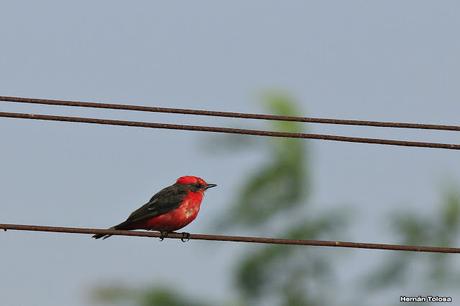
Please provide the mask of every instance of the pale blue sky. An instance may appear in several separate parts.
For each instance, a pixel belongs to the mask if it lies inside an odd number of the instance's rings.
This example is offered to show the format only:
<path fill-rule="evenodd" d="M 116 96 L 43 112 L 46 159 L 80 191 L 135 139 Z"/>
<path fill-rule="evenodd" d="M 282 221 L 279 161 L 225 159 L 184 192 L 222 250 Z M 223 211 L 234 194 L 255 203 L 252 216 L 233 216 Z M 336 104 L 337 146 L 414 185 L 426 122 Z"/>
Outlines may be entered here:
<path fill-rule="evenodd" d="M 150 105 L 250 112 L 262 112 L 257 102 L 263 90 L 275 88 L 285 90 L 298 99 L 306 114 L 328 117 L 458 124 L 460 89 L 459 3 L 455 1 L 265 1 L 213 1 L 77 1 L 2 1 L 0 25 L 0 94 L 44 98 L 104 101 Z M 219 214 L 247 169 L 256 166 L 263 153 L 245 156 L 209 155 L 200 147 L 205 141 L 205 135 L 196 133 L 0 119 L 2 142 L 0 154 L 1 222 L 6 223 L 105 227 L 119 221 L 158 190 L 184 174 L 198 175 L 219 185 L 208 194 L 198 220 L 186 229 L 192 232 L 209 232 L 209 221 Z M 0 289 L 2 305 L 87 305 L 89 287 L 115 281 L 135 285 L 158 283 L 174 284 L 187 292 L 214 297 L 231 296 L 229 279 L 226 275 L 236 254 L 246 247 L 230 243 L 209 249 L 207 241 L 187 243 L 118 237 L 101 242 L 88 237 L 11 231 L 1 234 Z M 389 147 L 311 141 L 315 191 L 313 203 L 317 207 L 345 203 L 356 204 L 358 218 L 363 219 L 361 230 L 336 238 L 366 241 L 395 242 L 394 237 L 382 233 L 380 224 L 386 224 L 382 214 L 403 205 L 423 211 L 433 211 L 446 180 L 460 186 L 458 151 Z M 0 110 L 86 115 L 90 114 L 127 119 L 174 121 L 202 124 L 237 125 L 235 121 L 221 119 L 169 117 L 157 114 L 137 114 L 10 105 L 0 103 Z M 459 143 L 459 134 L 430 132 L 314 126 L 311 131 L 381 137 Z M 346 255 L 357 265 L 375 262 L 380 254 L 373 251 L 354 251 Z M 359 269 L 350 266 L 351 277 Z"/>

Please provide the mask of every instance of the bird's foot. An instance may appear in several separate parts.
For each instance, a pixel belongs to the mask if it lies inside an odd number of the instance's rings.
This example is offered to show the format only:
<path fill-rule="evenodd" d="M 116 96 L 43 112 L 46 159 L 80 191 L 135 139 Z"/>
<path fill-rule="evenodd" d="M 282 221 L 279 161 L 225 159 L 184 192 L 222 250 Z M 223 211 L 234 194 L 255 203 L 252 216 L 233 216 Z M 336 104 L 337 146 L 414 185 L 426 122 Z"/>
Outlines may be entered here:
<path fill-rule="evenodd" d="M 160 234 L 160 241 L 162 241 L 166 238 L 168 237 L 169 233 L 165 231 L 161 231 Z"/>
<path fill-rule="evenodd" d="M 181 240 L 182 242 L 186 242 L 190 240 L 190 235 L 191 237 L 190 233 L 186 232 L 182 232 L 181 234 L 182 234 Z"/>

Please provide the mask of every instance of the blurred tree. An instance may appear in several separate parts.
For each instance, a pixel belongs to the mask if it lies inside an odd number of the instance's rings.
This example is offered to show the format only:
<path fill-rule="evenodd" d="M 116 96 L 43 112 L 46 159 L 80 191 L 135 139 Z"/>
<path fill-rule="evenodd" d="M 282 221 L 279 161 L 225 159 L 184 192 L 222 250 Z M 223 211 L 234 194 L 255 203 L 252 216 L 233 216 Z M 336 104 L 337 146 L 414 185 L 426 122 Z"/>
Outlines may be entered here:
<path fill-rule="evenodd" d="M 266 235 L 299 239 L 303 238 L 314 239 L 327 236 L 343 228 L 345 218 L 342 211 L 320 215 L 316 214 L 314 218 L 308 218 L 307 200 L 311 190 L 310 185 L 308 154 L 305 140 L 282 138 L 276 138 L 257 143 L 258 152 L 267 152 L 270 157 L 265 164 L 256 165 L 249 175 L 245 175 L 246 179 L 233 205 L 229 205 L 232 213 L 225 213 L 226 226 L 245 227 L 249 230 L 262 232 Z M 327 304 L 327 290 L 333 281 L 334 267 L 333 263 L 324 252 L 275 245 L 262 247 L 251 247 L 247 255 L 240 259 L 235 271 L 234 282 L 243 300 L 248 305 L 312 305 Z M 294 116 L 301 114 L 293 100 L 285 95 L 270 94 L 265 97 L 265 105 L 269 112 L 274 114 Z M 272 130 L 285 132 L 304 133 L 304 125 L 296 122 L 287 122 L 271 121 Z"/>
<path fill-rule="evenodd" d="M 284 214 L 297 205 L 302 204 L 310 190 L 307 152 L 305 148 L 305 142 L 299 139 L 281 138 L 266 138 L 256 143 L 255 149 L 268 155 L 268 159 L 265 164 L 259 165 L 253 169 L 249 175 L 245 175 L 246 179 L 242 181 L 241 189 L 226 213 L 222 224 L 227 227 L 232 226 L 253 228 L 268 223 L 276 214 Z M 265 106 L 270 113 L 281 115 L 299 115 L 296 104 L 284 95 L 270 94 L 265 97 Z M 289 122 L 271 121 L 272 129 L 277 131 L 299 133 L 303 131 L 303 125 L 297 122 Z M 227 138 L 230 144 L 236 142 L 231 140 L 232 136 Z"/>
<path fill-rule="evenodd" d="M 401 253 L 397 256 L 387 255 L 388 259 L 381 264 L 365 278 L 364 288 L 376 292 L 396 288 L 409 288 L 410 284 L 417 284 L 417 292 L 431 292 L 449 288 L 457 288 L 460 284 L 460 271 L 456 269 L 455 260 L 457 256 L 453 254 L 434 254 Z M 453 189 L 445 192 L 438 211 L 424 215 L 419 212 L 409 211 L 402 211 L 392 214 L 393 226 L 396 236 L 401 237 L 400 244 L 417 245 L 452 246 L 459 241 L 460 217 L 460 194 Z"/>
<path fill-rule="evenodd" d="M 109 304 L 116 305 L 154 306 L 201 306 L 212 305 L 201 301 L 197 301 L 187 296 L 182 295 L 173 289 L 159 286 L 143 289 L 138 289 L 121 286 L 110 286 L 97 288 L 93 293 L 93 298 L 98 301 L 102 301 Z"/>

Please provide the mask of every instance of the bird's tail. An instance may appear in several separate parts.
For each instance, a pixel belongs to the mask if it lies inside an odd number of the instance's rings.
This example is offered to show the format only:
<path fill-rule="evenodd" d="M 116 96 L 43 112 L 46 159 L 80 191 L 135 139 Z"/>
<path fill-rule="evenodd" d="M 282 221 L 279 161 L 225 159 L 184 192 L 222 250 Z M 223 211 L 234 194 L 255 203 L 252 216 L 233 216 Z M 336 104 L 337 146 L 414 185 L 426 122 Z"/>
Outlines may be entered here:
<path fill-rule="evenodd" d="M 111 230 L 115 229 L 116 230 L 123 230 L 130 229 L 130 227 L 128 226 L 130 223 L 126 221 L 123 222 L 115 226 L 108 228 Z M 96 234 L 91 237 L 95 239 L 99 239 L 101 238 L 106 239 L 112 236 L 113 235 L 107 234 Z"/>

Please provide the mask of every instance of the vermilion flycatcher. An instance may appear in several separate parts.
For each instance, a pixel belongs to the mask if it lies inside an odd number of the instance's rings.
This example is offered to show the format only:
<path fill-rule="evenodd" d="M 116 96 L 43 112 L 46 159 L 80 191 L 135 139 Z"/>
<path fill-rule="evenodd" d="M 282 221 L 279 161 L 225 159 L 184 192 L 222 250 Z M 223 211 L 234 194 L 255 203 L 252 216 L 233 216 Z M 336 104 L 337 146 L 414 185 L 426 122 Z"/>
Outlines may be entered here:
<path fill-rule="evenodd" d="M 216 184 L 209 184 L 199 177 L 191 176 L 184 176 L 177 179 L 176 183 L 163 189 L 157 193 L 144 205 L 130 214 L 126 221 L 112 227 L 110 229 L 127 230 L 142 229 L 160 231 L 162 234 L 161 238 L 166 237 L 167 233 L 175 231 L 184 227 L 194 220 L 198 214 L 205 190 L 217 186 Z M 104 239 L 111 235 L 97 234 L 92 237 L 98 239 L 104 237 Z"/>

